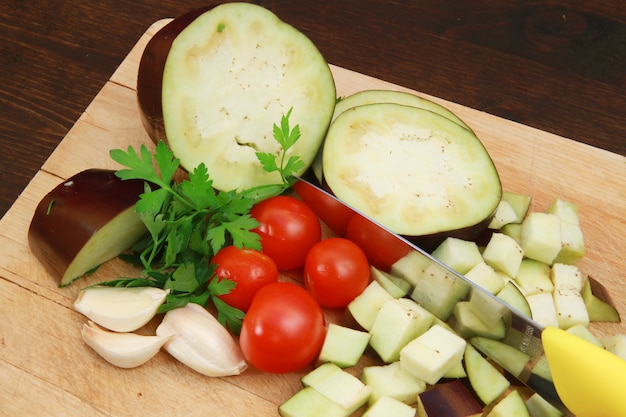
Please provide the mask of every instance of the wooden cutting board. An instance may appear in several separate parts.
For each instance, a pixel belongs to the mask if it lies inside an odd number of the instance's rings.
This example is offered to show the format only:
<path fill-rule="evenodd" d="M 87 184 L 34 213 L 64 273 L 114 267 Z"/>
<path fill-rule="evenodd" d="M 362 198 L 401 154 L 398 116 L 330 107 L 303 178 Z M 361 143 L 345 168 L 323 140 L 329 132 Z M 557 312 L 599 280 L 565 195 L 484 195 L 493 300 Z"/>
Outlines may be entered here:
<path fill-rule="evenodd" d="M 302 374 L 270 375 L 251 370 L 238 377 L 208 378 L 186 368 L 162 352 L 142 367 L 126 370 L 115 368 L 102 360 L 82 342 L 79 331 L 86 318 L 73 311 L 72 304 L 81 286 L 129 273 L 119 261 L 108 262 L 95 275 L 60 290 L 30 252 L 27 243 L 27 231 L 34 209 L 41 198 L 61 181 L 82 170 L 95 167 L 118 169 L 108 156 L 110 149 L 151 144 L 140 123 L 134 90 L 139 59 L 147 41 L 167 20 L 155 23 L 140 40 L 0 222 L 0 381 L 0 415 L 85 416 L 251 416 L 277 416 L 277 406 L 300 388 L 299 379 Z M 557 195 L 578 204 L 588 255 L 578 263 L 581 270 L 601 282 L 618 305 L 622 317 L 626 318 L 626 256 L 626 161 L 624 157 L 524 126 L 449 102 L 420 94 L 446 106 L 472 127 L 483 142 L 497 165 L 505 190 L 533 196 L 532 210 L 544 210 Z M 409 90 L 338 67 L 332 67 L 340 96 L 375 88 Z M 598 337 L 626 331 L 626 324 L 592 324 L 592 329 Z M 149 334 L 157 324 L 152 322 L 144 331 Z"/>

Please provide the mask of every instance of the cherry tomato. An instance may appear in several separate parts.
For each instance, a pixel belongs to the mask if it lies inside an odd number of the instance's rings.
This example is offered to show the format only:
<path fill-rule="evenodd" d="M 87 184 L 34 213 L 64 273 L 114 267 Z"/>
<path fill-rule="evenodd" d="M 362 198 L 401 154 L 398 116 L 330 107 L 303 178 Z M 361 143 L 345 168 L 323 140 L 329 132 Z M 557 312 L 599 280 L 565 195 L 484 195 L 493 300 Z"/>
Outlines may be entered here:
<path fill-rule="evenodd" d="M 326 326 L 322 309 L 312 296 L 304 289 L 296 284 L 285 282 L 278 282 L 264 287 L 257 293 L 243 321 L 240 337 L 240 345 L 245 358 L 253 366 L 262 371 L 274 373 L 284 373 L 293 372 L 301 369 L 310 363 L 318 356 L 325 338 Z"/>
<path fill-rule="evenodd" d="M 341 236 L 345 234 L 348 222 L 355 212 L 331 196 L 302 181 L 298 181 L 293 185 L 293 189 L 308 206 L 312 208 L 317 215 L 336 235 Z"/>
<path fill-rule="evenodd" d="M 406 244 L 368 219 L 359 214 L 355 214 L 348 223 L 345 237 L 354 242 L 363 250 L 371 264 L 382 270 L 388 271 L 395 262 L 407 254 L 410 250 Z"/>
<path fill-rule="evenodd" d="M 336 237 L 323 240 L 316 244 L 309 252 L 307 256 L 304 271 L 304 279 L 306 287 L 322 307 L 333 308 L 341 308 L 346 306 L 365 289 L 369 282 L 370 274 L 370 265 L 363 251 L 353 242 L 344 238 Z"/>
<path fill-rule="evenodd" d="M 249 249 L 240 249 L 234 246 L 223 247 L 210 261 L 216 265 L 215 275 L 220 279 L 228 279 L 237 283 L 230 293 L 218 296 L 221 299 L 228 304 L 245 312 L 249 307 L 256 292 L 264 286 L 278 281 L 278 270 L 276 265 L 272 259 L 266 255 L 258 251 Z"/>
<path fill-rule="evenodd" d="M 315 213 L 302 201 L 290 196 L 276 196 L 263 201 L 255 205 L 251 210 L 251 214 L 261 225 L 253 230 L 260 235 L 263 252 L 273 259 L 277 265 L 279 270 L 287 270 L 299 268 L 303 266 L 306 255 L 311 247 L 321 239 L 321 226 Z"/>

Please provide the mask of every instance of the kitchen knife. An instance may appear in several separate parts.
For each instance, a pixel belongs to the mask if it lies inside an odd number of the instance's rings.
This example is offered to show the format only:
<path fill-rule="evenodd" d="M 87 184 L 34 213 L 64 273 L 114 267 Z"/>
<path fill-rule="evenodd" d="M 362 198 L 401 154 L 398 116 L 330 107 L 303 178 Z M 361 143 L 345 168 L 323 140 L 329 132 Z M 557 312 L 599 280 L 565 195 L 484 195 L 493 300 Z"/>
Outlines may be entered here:
<path fill-rule="evenodd" d="M 317 215 L 339 234 L 344 233 L 346 225 L 355 215 L 362 233 L 360 238 L 353 239 L 364 251 L 373 265 L 388 270 L 393 262 L 408 256 L 415 258 L 416 274 L 422 274 L 420 279 L 446 281 L 447 288 L 461 288 L 458 302 L 472 298 L 472 302 L 478 302 L 493 315 L 494 320 L 504 320 L 507 335 L 501 340 L 526 355 L 528 359 L 523 369 L 506 369 L 511 374 L 561 411 L 565 416 L 592 417 L 626 417 L 626 361 L 617 356 L 578 337 L 559 329 L 551 327 L 545 328 L 536 322 L 439 261 L 407 239 L 392 232 L 339 200 L 321 186 L 313 177 L 299 180 L 294 186 L 296 193 L 315 211 Z M 422 305 L 438 316 L 437 306 Z M 449 317 L 445 314 L 441 318 L 446 322 Z M 505 369 L 507 364 L 500 363 Z M 477 346 L 485 354 L 489 354 Z"/>

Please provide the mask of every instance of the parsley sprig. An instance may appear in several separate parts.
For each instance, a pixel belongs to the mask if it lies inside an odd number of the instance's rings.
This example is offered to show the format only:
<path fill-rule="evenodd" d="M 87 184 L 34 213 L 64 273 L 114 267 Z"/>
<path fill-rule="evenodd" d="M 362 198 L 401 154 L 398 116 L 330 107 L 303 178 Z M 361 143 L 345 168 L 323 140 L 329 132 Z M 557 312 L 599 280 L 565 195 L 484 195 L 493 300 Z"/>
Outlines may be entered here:
<path fill-rule="evenodd" d="M 122 179 L 137 179 L 146 181 L 145 189 L 136 206 L 136 210 L 148 231 L 147 236 L 133 247 L 130 254 L 122 255 L 126 260 L 142 267 L 144 276 L 137 278 L 123 278 L 98 284 L 112 286 L 152 286 L 171 290 L 159 312 L 165 312 L 191 302 L 206 306 L 210 300 L 218 310 L 218 320 L 238 334 L 244 313 L 220 300 L 218 296 L 229 292 L 235 287 L 235 282 L 225 279 L 218 279 L 214 276 L 215 266 L 208 261 L 223 247 L 229 245 L 261 250 L 260 237 L 252 231 L 259 223 L 249 214 L 252 206 L 262 200 L 282 193 L 293 184 L 294 176 L 305 164 L 298 156 L 287 156 L 287 152 L 301 136 L 299 125 L 291 128 L 289 121 L 291 110 L 281 118 L 280 125 L 273 125 L 273 138 L 280 144 L 281 150 L 280 154 L 257 152 L 257 157 L 266 172 L 279 172 L 282 183 L 262 185 L 239 191 L 219 191 L 213 188 L 213 182 L 204 163 L 199 164 L 183 181 L 175 182 L 175 175 L 180 166 L 180 162 L 164 142 L 159 142 L 153 154 L 142 144 L 138 152 L 131 146 L 127 151 L 116 149 L 110 151 L 110 157 L 124 167 L 115 173 Z"/>

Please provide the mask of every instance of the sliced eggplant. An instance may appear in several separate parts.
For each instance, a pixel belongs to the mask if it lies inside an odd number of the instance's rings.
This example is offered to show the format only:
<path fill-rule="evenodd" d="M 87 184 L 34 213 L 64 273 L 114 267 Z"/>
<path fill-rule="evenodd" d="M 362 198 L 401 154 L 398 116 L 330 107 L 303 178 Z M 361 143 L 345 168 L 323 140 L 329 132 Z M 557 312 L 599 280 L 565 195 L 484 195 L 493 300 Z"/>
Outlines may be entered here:
<path fill-rule="evenodd" d="M 487 151 L 475 134 L 443 116 L 424 109 L 392 103 L 379 103 L 355 107 L 345 111 L 333 122 L 328 132 L 323 151 L 323 169 L 325 182 L 337 197 L 397 233 L 411 238 L 426 249 L 433 249 L 448 236 L 469 240 L 476 238 L 489 224 L 501 199 L 502 189 L 498 173 Z"/>
<path fill-rule="evenodd" d="M 41 200 L 36 209 L 28 231 L 28 240 L 31 251 L 61 286 L 66 285 L 104 262 L 117 256 L 129 248 L 146 233 L 146 229 L 134 207 L 144 189 L 144 182 L 140 180 L 121 180 L 111 170 L 90 169 L 79 173 L 57 186 Z"/>
<path fill-rule="evenodd" d="M 419 403 L 428 417 L 464 417 L 482 413 L 482 408 L 465 384 L 460 380 L 455 380 L 438 385 L 420 394 L 418 398 Z"/>
<path fill-rule="evenodd" d="M 335 85 L 329 66 L 319 51 L 305 35 L 263 7 L 245 3 L 228 3 L 206 10 L 194 11 L 175 19 L 158 32 L 146 46 L 139 68 L 137 93 L 145 124 L 153 140 L 165 140 L 184 168 L 190 171 L 204 161 L 213 180 L 214 187 L 221 190 L 243 189 L 262 184 L 280 182 L 279 173 L 267 173 L 256 157 L 257 152 L 279 153 L 281 147 L 273 137 L 273 125 L 291 110 L 290 126 L 300 125 L 301 137 L 286 156 L 298 155 L 305 163 L 299 175 L 312 163 L 330 123 L 336 99 Z"/>
<path fill-rule="evenodd" d="M 165 131 L 163 118 L 162 97 L 163 70 L 171 47 L 178 34 L 202 13 L 208 11 L 211 7 L 203 7 L 188 12 L 174 19 L 158 31 L 149 41 L 141 57 L 138 71 L 136 88 L 141 120 L 146 131 L 150 137 L 155 143 L 165 138 Z"/>
<path fill-rule="evenodd" d="M 428 99 L 406 92 L 391 90 L 364 90 L 343 98 L 337 102 L 333 116 L 333 121 L 343 112 L 351 108 L 363 105 L 382 103 L 392 103 L 425 109 L 441 115 L 470 130 L 469 126 L 461 119 L 445 107 Z"/>
<path fill-rule="evenodd" d="M 342 98 L 336 103 L 332 119 L 332 122 L 343 112 L 354 107 L 365 105 L 383 103 L 392 103 L 425 109 L 441 115 L 451 120 L 465 128 L 471 130 L 469 126 L 461 119 L 445 107 L 428 99 L 416 95 L 411 93 L 394 90 L 364 90 Z M 321 183 L 323 179 L 322 154 L 320 149 L 313 164 L 313 170 L 315 175 Z"/>

